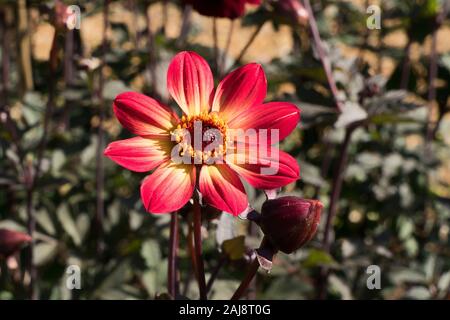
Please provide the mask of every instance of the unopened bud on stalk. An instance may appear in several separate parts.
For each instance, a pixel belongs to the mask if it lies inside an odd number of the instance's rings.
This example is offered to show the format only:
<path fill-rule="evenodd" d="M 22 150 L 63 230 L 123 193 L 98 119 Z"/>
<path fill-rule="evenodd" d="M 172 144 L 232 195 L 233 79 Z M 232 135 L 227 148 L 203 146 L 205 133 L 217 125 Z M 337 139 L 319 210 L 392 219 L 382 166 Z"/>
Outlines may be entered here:
<path fill-rule="evenodd" d="M 269 241 L 279 250 L 288 254 L 293 252 L 301 247 L 312 239 L 316 232 L 318 227 L 323 206 L 318 200 L 310 200 L 292 196 L 287 196 L 271 200 L 266 201 L 262 207 L 261 215 L 258 221 L 262 230 Z"/>
<path fill-rule="evenodd" d="M 21 232 L 4 229 L 0 229 L 0 257 L 4 257 L 6 258 L 10 256 L 16 252 L 20 250 L 23 245 L 32 241 L 32 238 L 27 234 Z"/>

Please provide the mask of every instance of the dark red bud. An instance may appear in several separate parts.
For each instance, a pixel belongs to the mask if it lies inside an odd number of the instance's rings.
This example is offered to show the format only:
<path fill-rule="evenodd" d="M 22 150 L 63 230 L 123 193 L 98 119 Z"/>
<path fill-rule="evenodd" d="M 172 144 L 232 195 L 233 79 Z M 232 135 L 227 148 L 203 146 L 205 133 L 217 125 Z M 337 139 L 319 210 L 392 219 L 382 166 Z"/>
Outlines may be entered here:
<path fill-rule="evenodd" d="M 27 234 L 20 232 L 4 229 L 0 229 L 0 256 L 7 257 L 11 255 L 20 250 L 23 245 L 32 241 L 32 238 Z"/>
<path fill-rule="evenodd" d="M 298 249 L 312 239 L 316 232 L 318 227 L 323 206 L 319 201 L 304 199 L 293 196 L 288 196 L 266 201 L 263 205 L 261 214 L 260 225 L 262 230 L 271 243 L 278 249 L 283 252 L 288 254 Z"/>
<path fill-rule="evenodd" d="M 206 16 L 217 17 L 221 17 L 225 18 L 234 19 L 244 15 L 245 11 L 245 7 L 248 2 L 248 4 L 259 5 L 261 2 L 261 0 L 203 0 L 184 0 L 185 3 L 192 5 L 195 10 L 201 14 Z"/>

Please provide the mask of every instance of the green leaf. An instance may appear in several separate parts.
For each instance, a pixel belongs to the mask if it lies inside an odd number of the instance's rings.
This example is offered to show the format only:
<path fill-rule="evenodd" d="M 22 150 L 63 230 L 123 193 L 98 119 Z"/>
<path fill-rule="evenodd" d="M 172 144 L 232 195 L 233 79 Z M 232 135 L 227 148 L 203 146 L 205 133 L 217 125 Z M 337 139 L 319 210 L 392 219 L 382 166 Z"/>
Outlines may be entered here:
<path fill-rule="evenodd" d="M 225 240 L 222 244 L 222 248 L 224 252 L 228 257 L 231 260 L 238 260 L 242 258 L 243 258 L 246 249 L 245 244 L 245 236 L 238 236 L 238 237 L 231 239 Z"/>
<path fill-rule="evenodd" d="M 353 300 L 353 297 L 351 289 L 349 285 L 342 279 L 334 274 L 331 274 L 328 280 L 332 290 L 338 292 L 343 300 Z"/>
<path fill-rule="evenodd" d="M 37 211 L 36 211 L 35 215 L 38 225 L 49 235 L 55 236 L 56 232 L 55 227 L 52 219 L 49 214 L 47 210 L 42 209 Z"/>
<path fill-rule="evenodd" d="M 313 249 L 309 250 L 307 258 L 302 262 L 303 266 L 307 268 L 318 267 L 320 266 L 335 267 L 338 265 L 337 263 L 330 254 L 325 251 L 316 249 Z"/>
<path fill-rule="evenodd" d="M 110 100 L 114 100 L 116 96 L 123 92 L 130 91 L 130 88 L 125 85 L 124 82 L 117 80 L 111 80 L 107 82 L 106 81 L 103 91 L 104 98 Z"/>
<path fill-rule="evenodd" d="M 236 218 L 231 215 L 226 213 L 222 213 L 221 217 L 219 218 L 216 233 L 216 240 L 219 245 L 222 245 L 223 242 L 227 240 L 235 238 L 237 236 L 236 223 Z"/>
<path fill-rule="evenodd" d="M 42 242 L 35 245 L 34 250 L 33 261 L 36 266 L 41 266 L 45 264 L 52 259 L 56 255 L 57 251 L 58 244 L 55 240 L 50 242 Z"/>
<path fill-rule="evenodd" d="M 344 128 L 351 124 L 352 123 L 366 119 L 368 116 L 367 112 L 358 104 L 353 102 L 347 101 L 344 105 L 342 112 L 339 116 L 335 124 L 336 129 L 337 128 Z"/>
<path fill-rule="evenodd" d="M 418 286 L 414 287 L 412 287 L 412 288 L 408 290 L 405 296 L 408 298 L 421 300 L 430 299 L 431 297 L 431 295 L 428 289 L 424 287 Z"/>
<path fill-rule="evenodd" d="M 81 243 L 81 237 L 79 233 L 75 222 L 71 214 L 70 214 L 68 206 L 66 204 L 62 204 L 58 207 L 57 212 L 57 217 L 66 233 L 70 236 L 76 245 L 79 246 Z"/>
<path fill-rule="evenodd" d="M 141 255 L 145 260 L 147 267 L 151 268 L 155 268 L 159 265 L 161 258 L 160 246 L 158 242 L 154 240 L 147 240 L 142 244 L 141 251 Z"/>

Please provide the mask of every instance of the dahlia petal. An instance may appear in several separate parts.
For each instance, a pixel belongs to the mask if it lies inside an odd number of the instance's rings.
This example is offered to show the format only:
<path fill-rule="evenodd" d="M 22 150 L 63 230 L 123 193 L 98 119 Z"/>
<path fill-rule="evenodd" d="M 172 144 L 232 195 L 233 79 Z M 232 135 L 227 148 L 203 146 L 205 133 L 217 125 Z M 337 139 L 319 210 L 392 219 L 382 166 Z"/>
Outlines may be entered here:
<path fill-rule="evenodd" d="M 127 169 L 138 172 L 142 172 L 151 171 L 170 158 L 170 140 L 167 135 L 167 138 L 158 140 L 139 137 L 135 137 L 128 139 L 116 141 L 109 144 L 103 153 L 113 161 Z"/>
<path fill-rule="evenodd" d="M 124 127 L 133 133 L 140 136 L 155 137 L 167 134 L 170 129 L 179 121 L 177 116 L 170 108 L 159 102 L 149 97 L 139 93 L 133 92 L 124 92 L 126 93 L 119 94 L 114 101 L 113 106 L 116 117 L 122 125 Z"/>
<path fill-rule="evenodd" d="M 239 115 L 240 113 L 253 106 L 262 104 L 267 92 L 267 81 L 262 67 L 258 64 L 252 63 L 239 68 L 227 75 L 220 83 L 217 88 L 213 102 L 212 111 L 219 112 L 225 120 L 230 120 Z"/>
<path fill-rule="evenodd" d="M 263 145 L 248 145 L 244 152 L 238 151 L 233 154 L 227 154 L 226 159 L 226 163 L 252 186 L 259 189 L 272 189 L 279 188 L 295 181 L 299 178 L 299 167 L 295 158 L 284 152 L 274 147 L 266 148 L 268 152 L 264 152 Z"/>
<path fill-rule="evenodd" d="M 183 207 L 189 200 L 192 196 L 194 190 L 196 178 L 195 170 L 195 166 L 189 165 L 178 165 L 167 162 L 144 179 L 141 185 L 141 198 L 147 211 L 151 213 L 169 213 L 177 210 Z"/>
<path fill-rule="evenodd" d="M 272 102 L 266 104 L 254 106 L 247 109 L 236 117 L 232 119 L 228 122 L 228 127 L 233 128 L 246 130 L 250 129 L 253 133 L 253 129 L 256 134 L 263 133 L 259 130 L 266 129 L 267 131 L 267 135 L 263 135 L 267 138 L 267 143 L 275 143 L 282 140 L 289 135 L 299 122 L 300 116 L 300 111 L 294 104 L 285 102 Z M 271 141 L 272 134 L 272 130 L 278 130 L 278 141 Z M 245 135 L 237 135 L 236 137 L 237 141 L 244 142 Z"/>
<path fill-rule="evenodd" d="M 232 171 L 226 164 L 220 164 L 219 165 L 211 166 L 204 165 L 200 171 L 199 184 L 199 188 L 204 201 L 216 208 L 232 214 L 236 216 L 245 210 L 248 205 L 247 196 L 244 187 L 237 174 Z"/>
<path fill-rule="evenodd" d="M 194 52 L 189 52 L 185 51 L 178 54 L 174 57 L 169 67 L 167 75 L 167 85 L 169 92 L 173 98 L 178 104 L 185 114 L 190 115 L 200 114 L 203 111 L 209 111 L 210 107 L 210 100 L 214 90 L 214 82 L 211 70 L 204 58 Z"/>

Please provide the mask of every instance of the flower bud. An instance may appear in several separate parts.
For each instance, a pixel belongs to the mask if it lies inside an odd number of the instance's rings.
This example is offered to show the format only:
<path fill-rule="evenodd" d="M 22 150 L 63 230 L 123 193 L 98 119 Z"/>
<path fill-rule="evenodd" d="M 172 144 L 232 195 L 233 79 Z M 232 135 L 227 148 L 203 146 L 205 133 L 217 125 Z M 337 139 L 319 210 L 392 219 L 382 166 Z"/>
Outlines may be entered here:
<path fill-rule="evenodd" d="M 298 197 L 291 196 L 288 196 L 266 201 L 263 205 L 259 223 L 264 234 L 277 249 L 288 254 L 298 249 L 312 239 L 316 232 L 318 227 L 323 206 L 319 201 L 303 199 Z"/>
<path fill-rule="evenodd" d="M 32 241 L 32 238 L 27 234 L 20 232 L 4 229 L 0 229 L 0 256 L 8 257 L 16 252 L 20 250 L 23 245 Z"/>
<path fill-rule="evenodd" d="M 213 0 L 215 1 L 207 0 L 183 0 L 187 4 L 191 4 L 196 11 L 202 15 L 214 17 L 219 17 L 224 18 L 235 19 L 245 14 L 245 7 L 247 3 L 253 5 L 260 5 L 262 0 Z"/>

